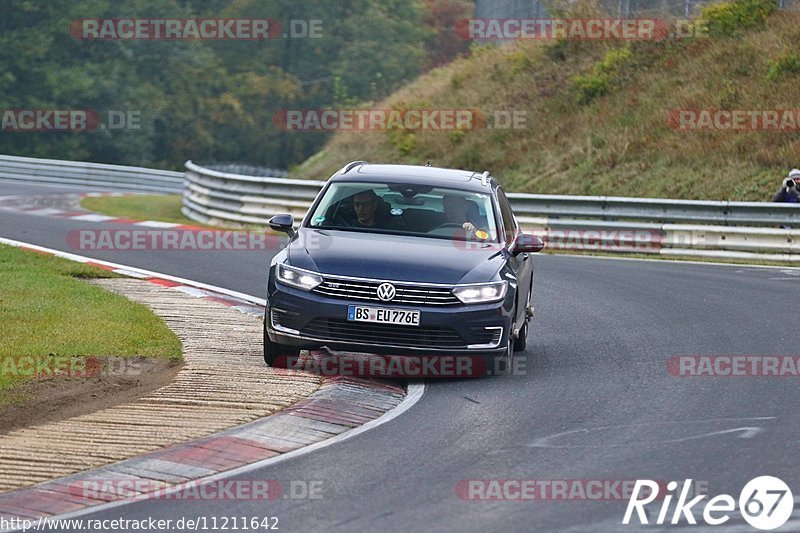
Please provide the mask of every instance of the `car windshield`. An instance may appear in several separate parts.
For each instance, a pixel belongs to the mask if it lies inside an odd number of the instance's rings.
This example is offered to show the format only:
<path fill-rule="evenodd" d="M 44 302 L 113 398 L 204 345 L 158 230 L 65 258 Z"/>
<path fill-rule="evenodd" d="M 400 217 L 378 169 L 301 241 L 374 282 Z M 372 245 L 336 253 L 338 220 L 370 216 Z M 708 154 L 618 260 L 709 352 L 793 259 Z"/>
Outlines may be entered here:
<path fill-rule="evenodd" d="M 496 242 L 498 235 L 491 194 L 414 184 L 347 182 L 335 182 L 329 187 L 309 219 L 308 227 L 420 236 L 449 239 L 491 241 Z"/>

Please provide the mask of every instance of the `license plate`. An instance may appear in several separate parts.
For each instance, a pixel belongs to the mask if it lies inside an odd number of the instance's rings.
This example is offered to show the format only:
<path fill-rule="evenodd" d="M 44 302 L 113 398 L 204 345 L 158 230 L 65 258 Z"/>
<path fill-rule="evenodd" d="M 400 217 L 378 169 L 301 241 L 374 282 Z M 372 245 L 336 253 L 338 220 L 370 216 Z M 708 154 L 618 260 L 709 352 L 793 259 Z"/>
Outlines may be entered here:
<path fill-rule="evenodd" d="M 415 326 L 419 326 L 420 316 L 420 311 L 395 309 L 379 308 L 363 306 L 350 305 L 348 308 L 348 321 L 355 321 Z"/>

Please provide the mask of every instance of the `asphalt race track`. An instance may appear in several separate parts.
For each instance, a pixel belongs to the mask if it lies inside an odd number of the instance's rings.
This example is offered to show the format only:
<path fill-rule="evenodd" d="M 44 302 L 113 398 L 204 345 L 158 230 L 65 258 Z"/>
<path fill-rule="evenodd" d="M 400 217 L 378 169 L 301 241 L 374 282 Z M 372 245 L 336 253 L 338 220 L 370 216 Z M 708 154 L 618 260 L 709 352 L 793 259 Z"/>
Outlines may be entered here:
<path fill-rule="evenodd" d="M 420 402 L 400 417 L 346 441 L 242 475 L 242 479 L 322 481 L 322 499 L 259 501 L 141 501 L 87 515 L 82 518 L 279 517 L 279 531 L 639 531 L 641 526 L 621 525 L 627 500 L 465 501 L 455 491 L 461 480 L 703 480 L 711 494 L 737 494 L 748 480 L 761 475 L 777 475 L 791 487 L 799 487 L 800 391 L 796 377 L 677 377 L 666 371 L 669 358 L 676 355 L 800 355 L 800 270 L 542 255 L 535 259 L 534 319 L 525 357 L 525 374 L 483 379 L 429 381 Z M 95 254 L 71 250 L 64 239 L 68 230 L 94 228 L 100 225 L 0 211 L 0 236 L 174 275 L 263 297 L 269 253 L 144 251 Z M 76 191 L 0 182 L 0 196 Z M 727 525 L 715 527 L 681 525 L 691 531 L 751 531 L 738 514 Z M 797 508 L 793 519 L 782 530 L 798 530 Z"/>

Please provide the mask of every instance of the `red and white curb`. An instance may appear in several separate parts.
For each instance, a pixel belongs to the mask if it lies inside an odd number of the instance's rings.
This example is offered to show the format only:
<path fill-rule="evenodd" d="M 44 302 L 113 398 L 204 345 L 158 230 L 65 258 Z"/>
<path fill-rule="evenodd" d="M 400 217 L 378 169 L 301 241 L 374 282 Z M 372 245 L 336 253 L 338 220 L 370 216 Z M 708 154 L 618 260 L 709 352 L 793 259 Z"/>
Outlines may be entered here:
<path fill-rule="evenodd" d="M 399 406 L 405 397 L 405 392 L 400 386 L 348 378 L 328 379 L 315 393 L 292 407 L 261 420 L 187 443 L 17 491 L 0 495 L 0 517 L 7 519 L 35 519 L 73 513 L 90 512 L 143 499 L 224 499 L 226 494 L 213 484 L 213 492 L 206 487 L 221 479 L 266 466 L 269 460 L 302 450 L 311 445 L 324 443 L 333 437 L 342 436 L 354 428 L 378 420 L 386 413 Z M 275 481 L 261 480 L 273 487 L 259 499 L 275 499 L 281 496 L 281 489 L 275 489 Z M 253 492 L 249 490 L 246 499 L 253 499 Z M 236 499 L 238 495 L 231 493 L 229 498 Z"/>
<path fill-rule="evenodd" d="M 324 377 L 322 386 L 310 396 L 291 407 L 263 419 L 213 435 L 85 472 L 0 495 L 0 518 L 7 520 L 37 520 L 44 517 L 68 518 L 148 499 L 185 497 L 187 490 L 194 494 L 206 494 L 202 487 L 331 445 L 359 434 L 399 416 L 415 404 L 425 391 L 422 383 L 409 384 L 408 391 L 390 382 L 344 377 Z M 0 237 L 0 243 L 75 261 L 178 290 L 199 298 L 209 298 L 254 316 L 263 317 L 264 300 L 253 296 L 177 277 L 77 255 Z M 273 491 L 266 491 L 266 498 L 273 499 L 281 495 Z M 20 528 L 0 529 L 4 532 Z"/>

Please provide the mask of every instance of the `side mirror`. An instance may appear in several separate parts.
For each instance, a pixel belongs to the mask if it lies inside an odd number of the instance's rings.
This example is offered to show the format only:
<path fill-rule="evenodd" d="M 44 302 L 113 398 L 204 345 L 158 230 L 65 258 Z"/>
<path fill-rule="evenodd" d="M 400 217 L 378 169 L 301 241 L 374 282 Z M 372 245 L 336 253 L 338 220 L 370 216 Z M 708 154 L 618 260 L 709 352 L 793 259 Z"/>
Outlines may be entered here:
<path fill-rule="evenodd" d="M 533 253 L 540 252 L 545 246 L 544 241 L 538 236 L 520 232 L 510 247 L 510 252 L 515 255 L 522 253 Z"/>
<path fill-rule="evenodd" d="M 293 227 L 294 221 L 293 215 L 289 214 L 279 214 L 274 216 L 269 220 L 268 224 L 270 228 L 276 231 L 286 233 L 290 238 L 294 236 L 295 232 Z"/>

